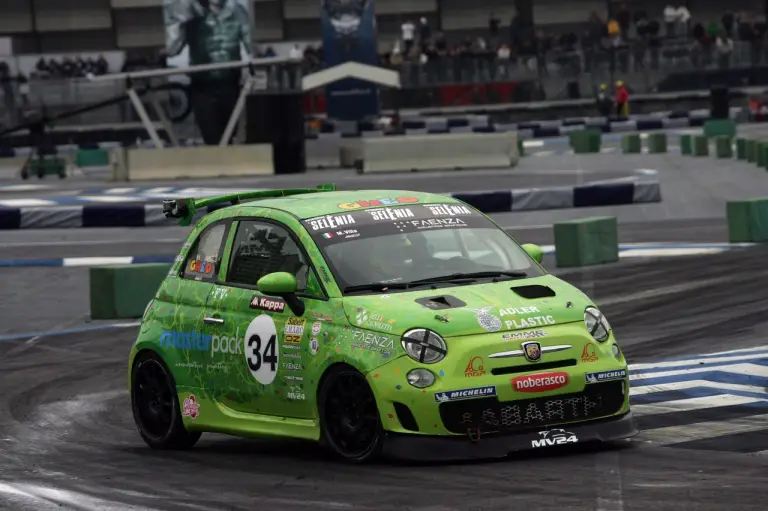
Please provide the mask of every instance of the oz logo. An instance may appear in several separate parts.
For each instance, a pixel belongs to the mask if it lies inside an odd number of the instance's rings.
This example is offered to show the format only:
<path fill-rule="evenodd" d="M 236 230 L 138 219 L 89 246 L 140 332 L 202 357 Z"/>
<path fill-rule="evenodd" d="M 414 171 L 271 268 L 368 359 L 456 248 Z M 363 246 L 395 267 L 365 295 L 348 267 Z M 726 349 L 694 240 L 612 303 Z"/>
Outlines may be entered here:
<path fill-rule="evenodd" d="M 249 370 L 254 378 L 260 383 L 266 385 L 270 384 L 275 380 L 279 359 L 279 350 L 276 349 L 277 337 L 276 327 L 272 318 L 268 315 L 263 314 L 253 319 L 246 331 L 244 341 L 244 353 Z"/>
<path fill-rule="evenodd" d="M 358 326 L 362 326 L 368 319 L 368 314 L 366 310 L 361 308 L 357 310 L 356 318 L 356 322 Z"/>

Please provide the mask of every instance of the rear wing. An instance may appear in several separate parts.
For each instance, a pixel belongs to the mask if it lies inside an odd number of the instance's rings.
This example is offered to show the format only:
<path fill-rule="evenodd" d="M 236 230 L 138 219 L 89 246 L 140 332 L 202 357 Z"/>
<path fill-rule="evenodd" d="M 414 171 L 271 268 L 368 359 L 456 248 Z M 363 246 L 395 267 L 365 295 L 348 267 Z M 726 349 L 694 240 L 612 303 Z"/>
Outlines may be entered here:
<path fill-rule="evenodd" d="M 190 225 L 197 212 L 204 208 L 219 206 L 224 207 L 231 205 L 235 205 L 264 198 L 271 198 L 305 194 L 327 192 L 336 190 L 335 184 L 323 184 L 313 188 L 280 189 L 243 192 L 197 199 L 190 198 L 167 200 L 162 201 L 163 213 L 166 218 L 179 218 L 179 225 L 184 226 Z"/>

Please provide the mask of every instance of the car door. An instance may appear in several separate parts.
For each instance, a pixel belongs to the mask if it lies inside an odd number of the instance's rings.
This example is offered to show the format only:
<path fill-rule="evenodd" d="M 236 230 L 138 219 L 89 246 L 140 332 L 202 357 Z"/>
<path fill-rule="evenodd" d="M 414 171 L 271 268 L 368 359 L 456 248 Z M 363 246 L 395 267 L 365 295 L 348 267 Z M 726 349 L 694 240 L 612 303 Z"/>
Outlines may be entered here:
<path fill-rule="evenodd" d="M 213 290 L 220 266 L 226 231 L 231 222 L 227 221 L 218 221 L 207 226 L 192 240 L 188 250 L 179 254 L 183 261 L 181 266 L 174 266 L 160 289 L 154 305 L 154 318 L 162 327 L 159 342 L 159 348 L 167 363 L 177 368 L 177 384 L 195 387 L 202 387 L 210 345 L 204 322 L 204 312 L 208 298 Z"/>
<path fill-rule="evenodd" d="M 206 317 L 221 319 L 220 334 L 226 338 L 227 347 L 217 360 L 224 362 L 220 367 L 218 377 L 209 379 L 211 393 L 227 406 L 241 412 L 305 418 L 314 416 L 314 396 L 306 392 L 308 367 L 315 360 L 321 343 L 318 338 L 323 328 L 317 318 L 332 318 L 324 290 L 300 242 L 287 226 L 273 219 L 240 219 L 226 251 L 226 277 L 216 285 L 206 308 Z M 304 314 L 293 312 L 283 298 L 264 295 L 256 290 L 256 284 L 261 277 L 274 272 L 289 272 L 297 278 L 297 295 L 305 306 Z"/>

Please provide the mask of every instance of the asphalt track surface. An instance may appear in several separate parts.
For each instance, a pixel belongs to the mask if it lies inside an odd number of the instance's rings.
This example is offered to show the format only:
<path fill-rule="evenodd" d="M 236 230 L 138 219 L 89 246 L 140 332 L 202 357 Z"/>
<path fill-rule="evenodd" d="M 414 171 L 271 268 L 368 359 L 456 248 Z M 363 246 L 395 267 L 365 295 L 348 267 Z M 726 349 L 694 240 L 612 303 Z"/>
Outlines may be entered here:
<path fill-rule="evenodd" d="M 681 511 L 764 511 L 768 473 L 768 454 L 752 454 L 768 450 L 768 429 L 691 441 L 657 442 L 659 428 L 683 427 L 705 420 L 723 420 L 745 414 L 744 409 L 700 410 L 637 418 L 642 432 L 634 440 L 616 445 L 514 455 L 502 461 L 431 465 L 387 463 L 354 468 L 331 460 L 316 447 L 302 443 L 247 440 L 208 434 L 190 452 L 160 453 L 147 448 L 134 429 L 127 392 L 127 356 L 137 328 L 103 329 L 64 335 L 21 335 L 98 324 L 87 319 L 87 268 L 3 268 L 0 273 L 0 389 L 0 509 L 166 510 L 398 510 L 441 511 L 464 510 Z M 765 314 L 768 247 L 753 247 L 712 255 L 629 261 L 584 270 L 551 270 L 592 296 L 607 314 L 630 363 L 655 362 L 667 358 L 765 345 L 768 318 Z M 493 215 L 522 242 L 552 243 L 550 223 L 558 220 L 612 214 L 619 219 L 621 241 L 727 242 L 724 209 L 726 199 L 768 195 L 768 174 L 746 163 L 686 158 L 672 155 L 613 158 L 597 155 L 586 158 L 547 156 L 535 164 L 554 169 L 588 167 L 620 161 L 623 169 L 658 169 L 665 202 L 654 205 Z M 188 228 L 172 227 L 144 229 L 83 229 L 0 232 L 0 259 L 87 256 L 175 254 Z M 544 265 L 555 268 L 548 257 Z"/>
<path fill-rule="evenodd" d="M 418 510 L 422 511 L 544 509 L 619 511 L 737 510 L 764 511 L 768 456 L 746 454 L 738 451 L 768 449 L 766 430 L 750 436 L 724 437 L 718 442 L 659 447 L 644 439 L 645 432 L 629 442 L 608 446 L 585 446 L 563 451 L 514 455 L 505 460 L 438 465 L 389 462 L 356 468 L 333 461 L 312 444 L 237 439 L 208 433 L 191 452 L 156 453 L 145 446 L 134 429 L 126 387 L 126 359 L 138 328 L 132 327 L 66 335 L 0 341 L 0 371 L 3 390 L 0 409 L 0 508 L 28 510 L 61 509 L 132 509 L 343 510 Z M 760 341 L 768 323 L 764 311 L 768 290 L 765 286 L 767 249 L 753 248 L 718 255 L 635 262 L 562 273 L 562 277 L 594 296 L 609 318 L 631 364 L 675 356 L 751 346 Z M 56 303 L 29 303 L 23 300 L 1 306 L 4 313 L 24 315 L 32 325 Z M 662 425 L 647 417 L 639 422 L 642 430 L 669 425 L 669 415 Z M 674 424 L 683 425 L 697 418 L 675 417 Z"/>

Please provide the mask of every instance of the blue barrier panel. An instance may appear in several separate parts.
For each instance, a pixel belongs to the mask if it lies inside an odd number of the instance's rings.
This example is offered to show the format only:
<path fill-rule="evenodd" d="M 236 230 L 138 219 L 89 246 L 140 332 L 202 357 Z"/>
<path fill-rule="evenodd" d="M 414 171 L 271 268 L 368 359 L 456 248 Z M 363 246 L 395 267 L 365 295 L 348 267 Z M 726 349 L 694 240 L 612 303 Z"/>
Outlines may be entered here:
<path fill-rule="evenodd" d="M 533 138 L 547 138 L 558 137 L 563 136 L 561 132 L 560 127 L 547 127 L 545 128 L 539 128 L 533 129 Z"/>
<path fill-rule="evenodd" d="M 0 230 L 20 229 L 21 225 L 21 208 L 8 208 L 0 207 Z"/>
<path fill-rule="evenodd" d="M 467 203 L 484 213 L 490 213 L 511 212 L 512 204 L 512 194 L 510 190 L 502 191 L 477 192 L 452 194 L 452 197 Z"/>
<path fill-rule="evenodd" d="M 141 227 L 145 226 L 145 208 L 143 204 L 118 205 L 111 205 L 96 204 L 92 205 L 84 205 L 82 211 L 82 227 Z"/>
<path fill-rule="evenodd" d="M 449 118 L 446 124 L 448 128 L 469 127 L 469 123 L 468 119 L 464 118 Z"/>
<path fill-rule="evenodd" d="M 663 120 L 659 119 L 650 119 L 646 120 L 640 120 L 636 121 L 637 129 L 638 131 L 642 131 L 659 130 L 664 128 Z"/>
<path fill-rule="evenodd" d="M 604 184 L 581 186 L 574 187 L 574 207 L 590 207 L 633 204 L 634 200 L 634 183 L 611 183 L 609 184 Z"/>

